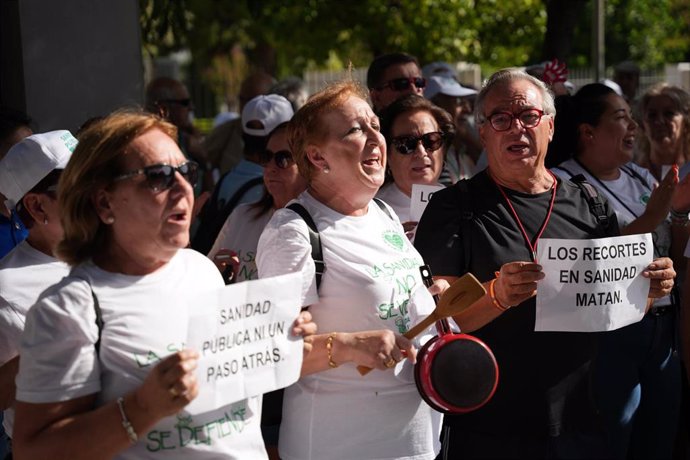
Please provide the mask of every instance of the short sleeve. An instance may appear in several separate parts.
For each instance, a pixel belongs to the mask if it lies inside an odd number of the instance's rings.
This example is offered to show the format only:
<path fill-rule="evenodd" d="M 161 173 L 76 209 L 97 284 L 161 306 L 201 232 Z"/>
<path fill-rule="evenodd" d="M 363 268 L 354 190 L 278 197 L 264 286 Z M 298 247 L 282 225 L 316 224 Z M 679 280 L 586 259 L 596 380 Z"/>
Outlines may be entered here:
<path fill-rule="evenodd" d="M 461 230 L 461 207 L 459 206 L 457 186 L 453 186 L 434 193 L 425 210 L 417 227 L 414 245 L 421 255 L 426 264 L 430 266 L 432 273 L 436 276 L 460 276 L 464 274 L 462 261 L 464 260 Z"/>
<path fill-rule="evenodd" d="M 100 392 L 100 372 L 98 356 L 95 347 L 98 336 L 93 299 L 88 283 L 84 280 L 68 277 L 44 292 L 27 314 L 25 328 L 21 339 L 19 372 L 16 380 L 17 386 L 17 400 L 33 403 L 45 403 L 63 401 Z"/>
<path fill-rule="evenodd" d="M 318 296 L 315 279 L 315 265 L 311 256 L 311 246 L 308 235 L 308 228 L 306 222 L 292 210 L 286 209 L 277 210 L 262 233 L 258 244 L 256 261 L 259 275 L 259 279 L 299 272 L 302 274 L 302 286 L 303 306 L 308 306 L 318 302 Z"/>
<path fill-rule="evenodd" d="M 24 316 L 18 311 L 8 302 L 4 298 L 0 297 L 0 366 L 4 364 L 19 354 L 19 344 L 22 332 L 24 328 Z"/>

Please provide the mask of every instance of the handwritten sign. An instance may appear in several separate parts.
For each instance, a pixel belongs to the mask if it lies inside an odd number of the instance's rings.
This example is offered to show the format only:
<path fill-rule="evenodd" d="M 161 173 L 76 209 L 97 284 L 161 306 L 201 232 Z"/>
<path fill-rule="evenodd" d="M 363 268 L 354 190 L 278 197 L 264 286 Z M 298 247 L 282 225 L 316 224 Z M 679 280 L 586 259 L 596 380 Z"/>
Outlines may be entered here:
<path fill-rule="evenodd" d="M 650 234 L 589 240 L 551 239 L 539 239 L 537 258 L 546 276 L 538 283 L 535 331 L 558 331 L 589 332 L 614 330 L 639 321 L 644 314 L 650 285 L 649 280 L 641 276 L 641 272 L 653 261 L 653 242 Z"/>
<path fill-rule="evenodd" d="M 301 307 L 301 274 L 296 273 L 282 276 L 233 284 L 196 298 L 190 308 L 187 343 L 189 348 L 197 350 L 200 355 L 197 371 L 197 378 L 200 385 L 199 395 L 187 408 L 191 411 L 201 411 L 211 410 L 247 398 L 285 387 L 298 380 L 301 368 L 303 345 L 301 337 L 295 337 L 290 334 L 294 320 L 298 317 Z"/>
<path fill-rule="evenodd" d="M 444 188 L 442 185 L 431 185 L 413 184 L 411 193 L 410 216 L 410 221 L 417 222 L 419 221 L 433 193 Z"/>

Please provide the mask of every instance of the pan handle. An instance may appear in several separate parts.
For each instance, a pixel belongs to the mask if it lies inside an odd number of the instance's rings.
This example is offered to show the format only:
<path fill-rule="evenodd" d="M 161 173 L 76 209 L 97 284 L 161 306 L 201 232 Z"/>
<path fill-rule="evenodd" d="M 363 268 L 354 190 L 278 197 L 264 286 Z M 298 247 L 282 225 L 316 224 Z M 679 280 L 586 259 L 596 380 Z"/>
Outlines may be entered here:
<path fill-rule="evenodd" d="M 422 280 L 427 288 L 431 287 L 433 284 L 433 277 L 429 266 L 425 264 L 419 267 L 420 272 Z M 436 328 L 439 336 L 447 334 L 451 332 L 447 319 L 443 319 L 436 322 Z M 434 302 L 437 305 L 439 301 L 439 295 L 433 295 Z"/>

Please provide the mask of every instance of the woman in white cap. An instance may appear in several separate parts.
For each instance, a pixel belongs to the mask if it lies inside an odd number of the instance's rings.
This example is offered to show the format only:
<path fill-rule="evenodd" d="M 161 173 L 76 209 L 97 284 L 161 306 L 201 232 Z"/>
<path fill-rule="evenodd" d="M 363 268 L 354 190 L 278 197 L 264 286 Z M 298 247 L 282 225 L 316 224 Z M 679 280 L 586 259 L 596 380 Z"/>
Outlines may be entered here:
<path fill-rule="evenodd" d="M 14 380 L 17 372 L 19 360 L 19 344 L 27 312 L 45 288 L 57 282 L 68 274 L 69 267 L 54 257 L 54 249 L 62 236 L 62 229 L 56 191 L 58 180 L 77 143 L 69 131 L 62 130 L 29 136 L 12 147 L 0 163 L 0 191 L 7 199 L 8 208 L 17 212 L 28 229 L 28 237 L 0 260 L 0 367 L 0 410 L 4 410 L 4 426 L 8 436 L 12 436 L 15 390 Z"/>
<path fill-rule="evenodd" d="M 204 256 L 187 248 L 198 165 L 186 159 L 177 144 L 176 127 L 150 114 L 120 111 L 91 126 L 80 135 L 80 142 L 61 178 L 58 195 L 63 214 L 64 236 L 58 246 L 57 254 L 73 267 L 68 277 L 47 289 L 28 313 L 20 349 L 21 365 L 17 378 L 16 419 L 13 441 L 17 459 L 58 458 L 83 459 L 105 458 L 128 459 L 260 459 L 267 458 L 259 430 L 260 398 L 254 397 L 204 410 L 187 407 L 200 391 L 195 371 L 198 353 L 186 348 L 189 315 L 187 305 L 202 292 L 224 286 L 216 267 Z M 306 315 L 292 327 L 292 333 L 313 333 L 315 328 Z"/>

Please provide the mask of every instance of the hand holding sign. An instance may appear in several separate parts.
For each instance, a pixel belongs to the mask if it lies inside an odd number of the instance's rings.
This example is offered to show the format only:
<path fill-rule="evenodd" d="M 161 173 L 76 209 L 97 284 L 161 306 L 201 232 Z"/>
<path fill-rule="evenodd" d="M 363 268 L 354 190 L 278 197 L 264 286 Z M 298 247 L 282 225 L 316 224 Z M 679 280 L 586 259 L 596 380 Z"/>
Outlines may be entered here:
<path fill-rule="evenodd" d="M 642 273 L 643 277 L 650 279 L 650 288 L 648 296 L 649 298 L 654 299 L 664 297 L 670 294 L 674 284 L 674 278 L 676 277 L 676 273 L 673 267 L 673 263 L 671 259 L 667 257 L 662 257 L 654 260 Z"/>
<path fill-rule="evenodd" d="M 147 376 L 143 383 L 134 393 L 134 401 L 143 411 L 155 415 L 157 419 L 172 415 L 178 412 L 198 396 L 198 383 L 194 373 L 197 366 L 198 353 L 191 350 L 182 350 L 167 357 L 157 364 Z"/>

